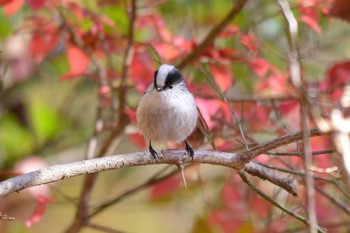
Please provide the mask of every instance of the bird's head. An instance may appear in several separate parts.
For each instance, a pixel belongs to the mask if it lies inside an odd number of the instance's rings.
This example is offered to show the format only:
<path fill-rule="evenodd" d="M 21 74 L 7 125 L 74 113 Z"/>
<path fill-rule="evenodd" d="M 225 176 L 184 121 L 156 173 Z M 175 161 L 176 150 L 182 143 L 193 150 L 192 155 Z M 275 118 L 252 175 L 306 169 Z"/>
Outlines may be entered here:
<path fill-rule="evenodd" d="M 183 81 L 183 78 L 181 74 L 174 66 L 166 64 L 162 64 L 154 73 L 154 87 L 158 92 L 173 88 L 174 86 L 175 85 Z"/>

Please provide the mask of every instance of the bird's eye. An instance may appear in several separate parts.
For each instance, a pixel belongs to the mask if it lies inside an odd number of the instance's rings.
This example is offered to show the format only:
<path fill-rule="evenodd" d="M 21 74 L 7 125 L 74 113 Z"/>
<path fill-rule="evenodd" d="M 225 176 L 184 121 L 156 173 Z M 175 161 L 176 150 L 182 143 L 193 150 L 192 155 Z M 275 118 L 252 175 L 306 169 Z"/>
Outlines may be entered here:
<path fill-rule="evenodd" d="M 169 85 L 169 88 L 172 89 L 173 87 L 173 85 Z"/>

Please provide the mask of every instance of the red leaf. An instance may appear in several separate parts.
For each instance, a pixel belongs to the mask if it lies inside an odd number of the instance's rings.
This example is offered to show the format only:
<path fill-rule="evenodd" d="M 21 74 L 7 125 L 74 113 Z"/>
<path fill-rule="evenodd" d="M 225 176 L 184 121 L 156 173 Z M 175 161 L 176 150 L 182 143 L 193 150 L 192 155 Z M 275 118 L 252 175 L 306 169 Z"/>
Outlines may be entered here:
<path fill-rule="evenodd" d="M 220 35 L 221 37 L 226 38 L 230 37 L 237 34 L 240 30 L 240 28 L 235 25 L 229 25 L 229 26 L 225 28 L 225 29 Z"/>
<path fill-rule="evenodd" d="M 209 128 L 210 129 L 211 129 L 215 126 L 216 122 L 212 120 L 212 118 L 211 117 L 215 115 L 215 114 L 218 110 L 220 105 L 220 101 L 207 99 L 196 98 L 196 104 L 197 106 L 200 110 L 204 119 L 206 122 Z"/>
<path fill-rule="evenodd" d="M 299 10 L 301 13 L 300 20 L 307 24 L 308 26 L 318 33 L 321 33 L 321 28 L 318 22 L 319 21 L 318 8 L 317 10 L 316 6 L 310 6 L 304 7 L 306 6 L 299 5 Z"/>
<path fill-rule="evenodd" d="M 110 86 L 104 85 L 100 87 L 99 92 L 100 95 L 107 95 L 111 93 L 111 89 Z"/>
<path fill-rule="evenodd" d="M 52 197 L 46 197 L 42 195 L 39 195 L 36 197 L 37 201 L 37 205 L 34 211 L 31 216 L 27 219 L 26 223 L 26 227 L 31 227 L 32 225 L 40 220 L 44 214 L 46 210 L 47 205 L 55 199 Z"/>
<path fill-rule="evenodd" d="M 279 107 L 282 114 L 288 114 L 296 108 L 299 108 L 299 102 L 296 100 L 287 100 L 289 101 L 285 101 L 280 104 L 280 107 Z"/>
<path fill-rule="evenodd" d="M 0 6 L 4 6 L 4 5 L 8 4 L 14 0 L 0 0 Z"/>
<path fill-rule="evenodd" d="M 230 61 L 242 61 L 242 59 L 240 57 L 239 51 L 236 50 L 231 48 L 226 48 L 222 49 L 214 49 L 218 51 L 219 55 L 219 59 L 226 59 Z"/>
<path fill-rule="evenodd" d="M 241 199 L 243 198 L 242 195 L 242 194 L 238 188 L 237 190 L 237 186 L 232 184 L 225 184 L 222 189 L 222 192 L 223 200 L 226 206 L 234 210 L 237 210 L 237 206 L 238 207 L 242 206 L 238 204 Z"/>
<path fill-rule="evenodd" d="M 146 148 L 147 144 L 147 143 L 144 138 L 140 133 L 130 133 L 132 134 L 128 134 L 128 137 L 130 141 L 136 145 L 141 148 Z"/>
<path fill-rule="evenodd" d="M 26 0 L 27 4 L 29 4 L 32 8 L 35 11 L 39 10 L 45 7 L 47 4 L 49 0 Z"/>
<path fill-rule="evenodd" d="M 84 73 L 88 67 L 90 61 L 87 55 L 79 48 L 74 45 L 70 44 L 68 44 L 67 50 L 67 54 L 68 60 L 70 67 L 70 72 L 67 74 L 62 76 L 61 79 L 62 80 L 69 78 L 71 78 Z"/>
<path fill-rule="evenodd" d="M 350 9 L 350 4 L 349 0 L 335 0 L 332 5 L 332 6 L 330 10 L 330 15 L 347 21 L 350 22 L 350 13 L 349 15 Z"/>
<path fill-rule="evenodd" d="M 250 65 L 251 69 L 255 72 L 256 75 L 260 77 L 264 77 L 267 73 L 269 71 L 270 65 L 265 59 L 257 57 L 258 58 L 255 58 L 250 61 Z"/>
<path fill-rule="evenodd" d="M 179 176 L 173 176 L 152 186 L 151 193 L 151 200 L 154 200 L 164 196 L 168 195 L 176 190 L 177 190 L 181 183 Z"/>
<path fill-rule="evenodd" d="M 285 123 L 295 130 L 298 130 L 300 127 L 300 105 L 298 101 L 294 100 L 289 100 L 291 101 L 284 101 L 284 102 L 280 104 L 280 110 L 283 115 Z"/>
<path fill-rule="evenodd" d="M 8 1 L 8 3 L 4 5 L 3 4 L 5 15 L 8 16 L 13 15 L 15 13 L 21 8 L 24 2 L 24 0 L 11 0 L 13 1 Z"/>
<path fill-rule="evenodd" d="M 147 87 L 151 84 L 153 80 L 153 76 L 155 69 L 154 70 L 153 60 L 149 53 L 147 52 L 145 48 L 141 47 L 135 49 L 135 52 L 132 60 L 130 76 L 132 81 L 135 85 L 137 90 L 141 93 L 144 93 Z"/>
<path fill-rule="evenodd" d="M 189 53 L 195 46 L 196 48 L 196 41 L 194 40 L 189 40 L 189 41 L 184 38 L 185 37 L 180 36 L 176 36 L 175 38 L 174 36 L 172 43 L 178 48 L 182 51 L 185 52 Z"/>
<path fill-rule="evenodd" d="M 57 34 L 57 28 L 51 25 L 43 25 L 42 28 L 35 32 L 34 32 L 31 40 L 30 49 L 32 55 L 35 61 L 35 62 L 40 63 L 57 45 L 59 41 L 59 38 Z"/>
<path fill-rule="evenodd" d="M 250 34 L 244 34 L 246 35 L 242 35 L 240 38 L 241 43 L 247 48 L 250 52 L 255 53 L 257 52 L 259 48 L 259 44 L 258 40 L 254 35 Z"/>
<path fill-rule="evenodd" d="M 331 93 L 330 94 L 333 100 L 339 100 L 343 92 L 343 89 L 346 83 L 350 82 L 350 61 L 343 61 L 345 62 L 340 62 L 334 65 L 328 69 L 327 76 L 325 80 L 319 84 L 319 87 L 320 91 Z"/>
<path fill-rule="evenodd" d="M 232 86 L 233 82 L 233 73 L 231 67 L 229 63 L 226 64 L 222 63 L 211 63 L 210 62 L 209 67 L 217 84 L 220 88 L 221 90 L 225 91 L 229 89 Z"/>
<path fill-rule="evenodd" d="M 208 225 L 213 226 L 218 225 L 222 228 L 222 232 L 226 232 L 230 233 L 235 232 L 245 232 L 246 230 L 247 229 L 241 230 L 244 226 L 244 221 L 241 213 L 238 214 L 233 212 L 230 210 L 223 209 L 219 209 L 212 212 L 208 217 Z M 251 231 L 246 231 L 249 232 Z"/>
<path fill-rule="evenodd" d="M 266 219 L 268 214 L 270 213 L 272 205 L 264 199 L 257 195 L 254 195 L 252 201 L 251 206 L 254 206 L 254 213 L 256 213 L 260 218 L 265 219 Z"/>
<path fill-rule="evenodd" d="M 326 79 L 323 85 L 324 88 L 337 88 L 337 87 L 345 85 L 350 79 L 349 72 L 350 74 L 350 61 L 344 61 L 346 62 L 341 62 L 334 65 L 328 70 Z"/>
<path fill-rule="evenodd" d="M 177 58 L 181 54 L 178 48 L 173 45 L 173 43 L 161 42 L 157 42 L 152 45 L 160 56 L 166 61 L 172 61 Z"/>
<path fill-rule="evenodd" d="M 270 96 L 275 95 L 273 96 L 278 96 L 290 94 L 290 89 L 287 88 L 289 88 L 288 79 L 273 67 L 270 66 L 270 70 L 272 71 L 273 75 L 269 75 L 265 80 L 258 82 L 256 87 L 257 91 L 258 91 L 263 94 L 269 94 Z"/>
<path fill-rule="evenodd" d="M 310 140 L 312 151 L 317 151 L 326 150 L 333 147 L 332 142 L 332 141 L 329 135 L 322 135 L 324 136 L 314 137 L 310 138 Z M 322 168 L 326 168 L 330 167 L 334 165 L 332 158 L 329 154 L 320 154 L 322 155 L 318 155 L 313 159 L 317 166 Z"/>

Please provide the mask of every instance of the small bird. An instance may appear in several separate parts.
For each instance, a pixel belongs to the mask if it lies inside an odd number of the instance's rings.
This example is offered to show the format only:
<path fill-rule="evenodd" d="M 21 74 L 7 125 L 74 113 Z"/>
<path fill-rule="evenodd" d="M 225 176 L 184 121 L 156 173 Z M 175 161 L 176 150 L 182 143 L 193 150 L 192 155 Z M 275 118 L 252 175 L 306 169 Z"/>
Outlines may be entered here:
<path fill-rule="evenodd" d="M 184 141 L 186 145 L 185 149 L 192 158 L 193 159 L 194 154 L 193 150 L 186 140 L 187 138 L 195 128 L 197 120 L 197 108 L 193 96 L 188 90 L 185 82 L 181 73 L 173 65 L 163 64 L 154 73 L 154 82 L 150 84 L 140 101 L 137 110 L 137 116 L 138 126 L 146 139 L 149 140 L 149 150 L 155 160 L 159 156 L 152 146 L 151 142 L 161 142 L 172 141 L 176 143 Z"/>

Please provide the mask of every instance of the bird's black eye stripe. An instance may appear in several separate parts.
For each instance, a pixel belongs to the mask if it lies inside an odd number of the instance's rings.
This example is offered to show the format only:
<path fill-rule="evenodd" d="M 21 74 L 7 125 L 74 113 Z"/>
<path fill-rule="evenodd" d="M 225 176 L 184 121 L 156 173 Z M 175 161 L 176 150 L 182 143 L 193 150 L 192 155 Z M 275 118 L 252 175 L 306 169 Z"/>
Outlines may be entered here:
<path fill-rule="evenodd" d="M 157 82 L 158 68 L 154 73 L 154 87 L 157 87 Z"/>
<path fill-rule="evenodd" d="M 158 74 L 158 68 L 154 73 L 154 78 L 155 80 Z"/>
<path fill-rule="evenodd" d="M 168 88 L 172 88 L 173 84 L 175 84 L 180 82 L 184 79 L 183 78 L 180 72 L 176 69 L 175 69 L 170 72 L 169 72 L 165 81 L 165 86 L 170 87 Z"/>

